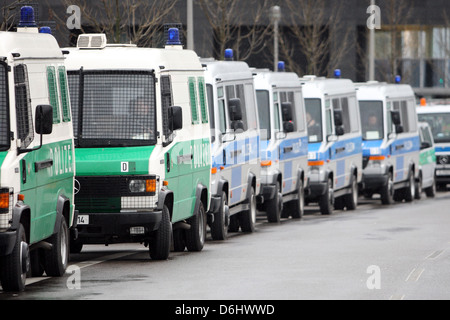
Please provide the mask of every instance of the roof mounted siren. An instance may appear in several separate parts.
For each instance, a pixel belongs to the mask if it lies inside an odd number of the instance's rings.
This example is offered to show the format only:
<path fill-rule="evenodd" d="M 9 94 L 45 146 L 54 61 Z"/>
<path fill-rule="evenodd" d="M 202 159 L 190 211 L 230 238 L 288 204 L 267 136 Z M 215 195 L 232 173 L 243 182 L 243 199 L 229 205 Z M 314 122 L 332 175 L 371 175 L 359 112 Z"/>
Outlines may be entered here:
<path fill-rule="evenodd" d="M 170 28 L 169 30 L 168 28 L 167 36 L 166 47 L 174 46 L 178 46 L 182 47 L 182 43 L 180 39 L 180 35 L 179 30 L 178 28 Z"/>
<path fill-rule="evenodd" d="M 341 79 L 342 74 L 340 69 L 336 69 L 334 72 L 334 75 L 335 79 Z"/>
<path fill-rule="evenodd" d="M 285 66 L 285 62 L 283 61 L 279 61 L 278 64 L 278 72 L 284 72 L 286 71 Z"/>
<path fill-rule="evenodd" d="M 224 54 L 225 61 L 233 61 L 234 59 L 234 54 L 233 49 L 229 48 L 225 50 L 225 56 Z"/>
<path fill-rule="evenodd" d="M 400 84 L 402 79 L 400 75 L 396 75 L 395 78 L 395 82 L 396 84 Z"/>
<path fill-rule="evenodd" d="M 21 8 L 20 17 L 20 21 L 17 30 L 19 32 L 28 32 L 37 33 L 38 31 L 37 24 L 35 20 L 35 15 L 34 8 L 31 6 L 24 6 Z"/>

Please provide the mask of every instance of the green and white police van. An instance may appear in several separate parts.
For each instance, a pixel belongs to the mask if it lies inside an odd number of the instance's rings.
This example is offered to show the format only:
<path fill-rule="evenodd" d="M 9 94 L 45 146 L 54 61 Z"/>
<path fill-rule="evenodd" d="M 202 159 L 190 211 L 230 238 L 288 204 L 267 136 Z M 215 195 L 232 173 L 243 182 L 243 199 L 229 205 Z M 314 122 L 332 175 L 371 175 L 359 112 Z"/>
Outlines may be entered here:
<path fill-rule="evenodd" d="M 285 72 L 285 63 L 279 62 L 279 72 L 272 72 L 268 70 L 255 70 L 255 82 L 262 136 L 261 147 L 262 185 L 264 203 L 260 205 L 260 210 L 266 212 L 268 221 L 278 223 L 282 217 L 286 218 L 291 216 L 296 219 L 300 219 L 304 214 L 305 190 L 308 186 L 308 138 L 305 107 L 299 76 L 292 72 Z"/>
<path fill-rule="evenodd" d="M 361 127 L 354 83 L 347 79 L 334 79 L 320 78 L 313 76 L 306 76 L 301 79 L 303 86 L 303 94 L 305 101 L 309 140 L 308 153 L 309 165 L 310 191 L 306 198 L 307 203 L 319 202 L 321 214 L 332 214 L 334 208 L 339 209 L 356 210 L 358 202 L 358 186 L 362 178 L 362 140 Z"/>
<path fill-rule="evenodd" d="M 141 48 L 131 45 L 108 45 L 104 34 L 87 34 L 79 36 L 77 48 L 68 49 L 69 53 L 66 60 L 73 111 L 77 176 L 75 201 L 79 210 L 78 223 L 79 236 L 71 248 L 72 252 L 80 252 L 84 244 L 142 243 L 148 245 L 151 258 L 157 260 L 167 260 L 171 248 L 172 230 L 175 250 L 202 251 L 206 237 L 206 213 L 209 209 L 211 164 L 210 137 L 204 71 L 196 52 L 183 49 L 179 37 L 178 29 L 171 28 L 168 32 L 167 47 L 161 49 Z"/>
<path fill-rule="evenodd" d="M 435 145 L 433 137 L 430 126 L 427 122 L 419 122 L 420 144 L 419 172 L 419 176 L 416 180 L 416 191 L 415 198 L 420 200 L 422 195 L 423 191 L 425 191 L 426 196 L 430 198 L 434 198 L 436 194 L 437 185 L 436 184 L 436 156 Z"/>
<path fill-rule="evenodd" d="M 419 175 L 420 136 L 419 134 L 414 92 L 409 85 L 370 82 L 357 85 L 357 94 L 360 108 L 361 120 L 363 131 L 363 145 L 364 167 L 362 186 L 362 193 L 367 197 L 371 198 L 373 194 L 380 194 L 382 204 L 390 204 L 396 201 L 413 201 L 415 197 L 415 185 Z"/>
<path fill-rule="evenodd" d="M 260 141 L 260 136 L 253 76 L 251 69 L 245 62 L 233 61 L 233 51 L 229 48 L 225 54 L 226 61 L 217 61 L 213 59 L 203 59 L 202 61 L 206 67 L 205 74 L 210 117 L 212 148 L 212 181 L 211 185 L 212 197 L 209 224 L 211 231 L 211 235 L 214 240 L 225 240 L 229 231 L 236 232 L 240 229 L 244 232 L 253 232 L 255 228 L 257 209 L 257 198 L 260 194 L 261 186 L 259 145 Z"/>
<path fill-rule="evenodd" d="M 450 105 L 428 105 L 424 107 L 418 107 L 417 110 L 419 121 L 425 122 L 429 123 L 435 144 L 436 160 L 437 165 L 436 170 L 436 181 L 438 189 L 446 190 L 449 183 L 450 185 Z"/>
<path fill-rule="evenodd" d="M 41 34 L 36 26 L 33 9 L 27 6 L 22 8 L 20 24 L 16 32 L 0 32 L 0 216 L 0 279 L 3 290 L 17 292 L 24 291 L 27 276 L 40 276 L 45 272 L 49 276 L 62 276 L 65 272 L 69 257 L 69 235 L 76 222 L 73 199 L 75 166 L 73 133 L 64 56 L 54 37 L 47 33 L 49 29 L 44 27 Z"/>

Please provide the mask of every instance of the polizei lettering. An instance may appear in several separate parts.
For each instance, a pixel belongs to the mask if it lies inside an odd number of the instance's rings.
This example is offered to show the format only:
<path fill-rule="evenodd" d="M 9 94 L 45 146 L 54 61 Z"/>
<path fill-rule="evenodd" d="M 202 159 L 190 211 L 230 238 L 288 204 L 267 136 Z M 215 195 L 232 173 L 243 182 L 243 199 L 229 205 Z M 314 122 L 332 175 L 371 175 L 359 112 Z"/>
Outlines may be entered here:
<path fill-rule="evenodd" d="M 58 176 L 64 174 L 73 172 L 73 166 L 72 147 L 69 143 L 68 145 L 58 146 L 54 147 L 50 149 L 50 155 L 53 160 L 54 164 L 51 169 L 51 176 Z"/>

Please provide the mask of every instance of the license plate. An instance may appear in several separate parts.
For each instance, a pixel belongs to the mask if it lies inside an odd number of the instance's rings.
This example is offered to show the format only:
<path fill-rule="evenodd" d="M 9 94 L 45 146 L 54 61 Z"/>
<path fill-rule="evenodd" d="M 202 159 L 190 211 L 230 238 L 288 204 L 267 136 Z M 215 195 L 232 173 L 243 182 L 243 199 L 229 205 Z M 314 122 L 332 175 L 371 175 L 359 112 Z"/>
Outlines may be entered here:
<path fill-rule="evenodd" d="M 88 225 L 89 223 L 89 215 L 79 215 L 78 217 L 77 224 L 80 225 Z"/>
<path fill-rule="evenodd" d="M 450 175 L 450 170 L 437 170 L 436 173 L 437 176 L 445 176 Z"/>

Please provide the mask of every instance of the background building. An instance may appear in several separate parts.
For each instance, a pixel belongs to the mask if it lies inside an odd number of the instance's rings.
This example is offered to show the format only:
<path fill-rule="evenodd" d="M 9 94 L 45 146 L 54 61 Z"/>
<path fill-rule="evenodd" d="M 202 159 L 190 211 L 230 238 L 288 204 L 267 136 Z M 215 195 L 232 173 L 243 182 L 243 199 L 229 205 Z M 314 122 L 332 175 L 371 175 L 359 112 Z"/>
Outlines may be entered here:
<path fill-rule="evenodd" d="M 369 80 L 368 62 L 369 31 L 366 21 L 372 16 L 367 13 L 371 0 L 244 0 L 194 0 L 194 48 L 200 56 L 221 58 L 225 48 L 232 47 L 235 51 L 235 59 L 246 60 L 251 66 L 274 69 L 274 21 L 271 15 L 271 8 L 277 4 L 281 9 L 281 17 L 279 21 L 279 59 L 287 62 L 287 68 L 301 75 L 312 74 L 331 76 L 336 68 L 342 69 L 342 76 L 359 82 Z M 419 96 L 450 97 L 450 0 L 376 0 L 376 5 L 380 7 L 380 28 L 375 31 L 375 80 L 392 82 L 396 74 L 403 76 L 403 82 L 412 84 Z M 134 43 L 143 46 L 163 46 L 164 24 L 176 21 L 186 32 L 187 24 L 186 0 L 101 0 L 97 1 L 79 0 L 48 0 L 43 1 L 1 1 L 2 29 L 14 28 L 20 19 L 20 7 L 28 3 L 36 8 L 39 24 L 51 26 L 61 46 L 75 46 L 77 35 L 83 32 L 106 32 L 110 42 Z M 71 9 L 74 4 L 80 8 L 79 14 Z"/>

